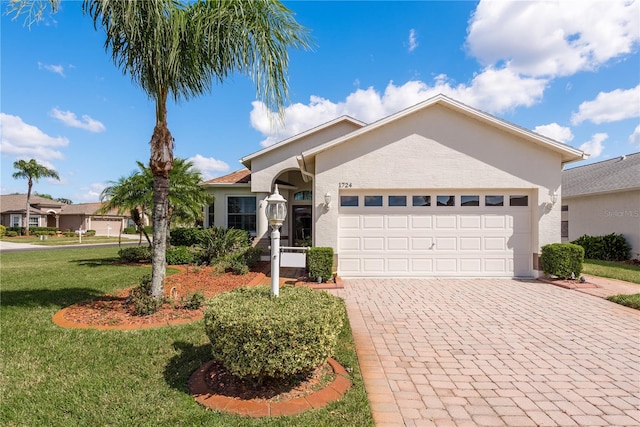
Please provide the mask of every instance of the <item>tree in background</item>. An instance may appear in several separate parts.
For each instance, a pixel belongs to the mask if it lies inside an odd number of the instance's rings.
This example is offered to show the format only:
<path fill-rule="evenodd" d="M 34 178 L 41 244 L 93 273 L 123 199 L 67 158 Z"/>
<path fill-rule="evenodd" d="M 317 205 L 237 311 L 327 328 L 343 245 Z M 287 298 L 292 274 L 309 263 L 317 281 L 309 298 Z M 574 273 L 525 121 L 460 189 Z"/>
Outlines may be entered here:
<path fill-rule="evenodd" d="M 34 159 L 28 161 L 22 160 L 18 160 L 13 163 L 13 166 L 17 171 L 12 174 L 14 179 L 28 179 L 28 187 L 26 203 L 26 213 L 23 222 L 25 229 L 25 235 L 29 237 L 30 201 L 33 184 L 43 178 L 52 178 L 57 180 L 61 179 L 56 171 L 38 163 Z"/>
<path fill-rule="evenodd" d="M 170 95 L 174 101 L 187 100 L 210 91 L 214 82 L 222 82 L 229 76 L 238 72 L 250 76 L 256 85 L 258 97 L 267 105 L 269 111 L 276 110 L 281 114 L 288 94 L 288 48 L 309 48 L 308 31 L 296 22 L 291 12 L 277 0 L 256 0 L 252 1 L 220 0 L 181 1 L 175 0 L 133 1 L 100 0 L 84 0 L 83 11 L 91 17 L 95 27 L 103 29 L 106 35 L 105 49 L 110 52 L 115 65 L 131 78 L 155 103 L 156 121 L 150 143 L 151 151 L 149 166 L 153 175 L 153 229 L 152 296 L 162 298 L 166 263 L 166 238 L 168 230 L 169 200 L 169 174 L 174 166 L 173 151 L 174 140 L 167 125 L 167 101 Z M 27 0 L 16 0 L 9 11 L 19 15 L 25 8 L 36 22 L 43 8 L 28 7 L 34 3 Z M 48 0 L 54 12 L 61 0 Z"/>
<path fill-rule="evenodd" d="M 169 174 L 169 185 L 168 204 L 169 208 L 168 225 L 177 222 L 183 224 L 193 225 L 203 214 L 203 208 L 213 202 L 212 196 L 200 185 L 202 181 L 202 175 L 194 166 L 192 162 L 177 157 L 174 161 L 174 167 Z M 118 209 L 119 214 L 129 211 L 138 228 L 144 233 L 151 246 L 151 241 L 144 230 L 143 218 L 150 215 L 153 205 L 152 189 L 153 183 L 153 175 L 150 168 L 137 161 L 139 170 L 133 173 L 128 177 L 122 177 L 103 190 L 101 199 L 104 203 L 100 211 L 104 213 L 112 209 Z"/>

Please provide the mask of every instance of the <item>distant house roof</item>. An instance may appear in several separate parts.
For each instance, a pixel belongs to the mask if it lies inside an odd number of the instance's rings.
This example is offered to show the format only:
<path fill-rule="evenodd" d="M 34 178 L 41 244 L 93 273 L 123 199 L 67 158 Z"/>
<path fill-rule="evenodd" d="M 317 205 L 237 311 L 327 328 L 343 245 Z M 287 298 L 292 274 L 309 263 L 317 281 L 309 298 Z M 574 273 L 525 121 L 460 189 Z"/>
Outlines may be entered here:
<path fill-rule="evenodd" d="M 248 169 L 244 168 L 245 169 L 238 170 L 226 175 L 209 180 L 202 183 L 203 184 L 245 184 L 250 183 L 251 173 Z"/>
<path fill-rule="evenodd" d="M 567 197 L 635 189 L 640 189 L 640 152 L 631 154 L 583 166 L 573 168 L 563 171 L 562 180 L 562 189 L 563 197 Z"/>
<path fill-rule="evenodd" d="M 26 204 L 27 194 L 12 194 L 10 195 L 0 195 L 0 211 L 3 213 L 18 213 L 26 211 Z M 30 199 L 31 213 L 47 214 L 46 213 L 47 208 L 52 209 L 59 209 L 66 204 L 36 195 L 32 195 Z"/>
<path fill-rule="evenodd" d="M 102 207 L 102 203 L 98 202 L 96 203 L 87 203 L 77 204 L 63 205 L 61 212 L 61 215 L 99 215 L 122 216 L 124 215 L 118 215 L 117 209 L 112 209 L 104 214 L 98 214 L 97 211 Z"/>

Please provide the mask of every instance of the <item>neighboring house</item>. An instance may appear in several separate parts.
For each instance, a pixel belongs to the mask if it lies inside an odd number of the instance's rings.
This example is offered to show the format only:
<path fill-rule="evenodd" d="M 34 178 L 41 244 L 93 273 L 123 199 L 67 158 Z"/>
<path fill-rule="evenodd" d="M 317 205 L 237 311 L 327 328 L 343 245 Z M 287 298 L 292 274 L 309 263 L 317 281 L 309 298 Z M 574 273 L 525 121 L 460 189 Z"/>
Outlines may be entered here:
<path fill-rule="evenodd" d="M 30 198 L 29 227 L 58 227 L 58 216 L 65 204 L 46 198 L 41 197 L 33 194 Z M 10 195 L 0 195 L 0 220 L 1 224 L 7 227 L 20 227 L 24 226 L 24 219 L 26 215 L 26 206 L 27 194 L 12 194 Z"/>
<path fill-rule="evenodd" d="M 74 231 L 79 229 L 96 231 L 96 235 L 117 235 L 123 227 L 129 226 L 129 216 L 119 215 L 115 209 L 103 214 L 97 213 L 102 203 L 65 204 L 35 195 L 30 197 L 30 227 L 54 227 L 62 231 Z M 0 204 L 1 224 L 7 227 L 22 227 L 23 219 L 26 214 L 26 194 L 0 195 Z"/>
<path fill-rule="evenodd" d="M 64 205 L 61 212 L 59 222 L 59 229 L 62 231 L 75 231 L 80 229 L 85 230 L 95 230 L 97 236 L 115 236 L 120 234 L 121 230 L 129 225 L 129 216 L 119 215 L 116 208 L 104 214 L 98 212 L 102 205 L 101 203 L 84 203 L 78 204 Z"/>
<path fill-rule="evenodd" d="M 339 118 L 242 158 L 241 162 L 247 168 L 203 183 L 216 198 L 205 217 L 205 225 L 248 229 L 261 245 L 268 245 L 269 233 L 265 212 L 266 200 L 277 182 L 280 192 L 288 202 L 288 215 L 281 231 L 282 245 L 300 244 L 310 240 L 314 246 L 326 246 L 334 249 L 338 274 L 344 277 L 455 277 L 534 277 L 538 275 L 540 246 L 560 240 L 560 204 L 552 202 L 560 197 L 563 164 L 586 158 L 582 151 L 504 121 L 444 96 L 440 95 L 368 125 L 348 117 Z"/>
<path fill-rule="evenodd" d="M 572 241 L 584 235 L 599 236 L 613 233 L 622 234 L 632 247 L 631 258 L 640 258 L 640 153 L 634 153 L 612 159 L 565 170 L 562 177 L 562 233 L 563 241 Z"/>

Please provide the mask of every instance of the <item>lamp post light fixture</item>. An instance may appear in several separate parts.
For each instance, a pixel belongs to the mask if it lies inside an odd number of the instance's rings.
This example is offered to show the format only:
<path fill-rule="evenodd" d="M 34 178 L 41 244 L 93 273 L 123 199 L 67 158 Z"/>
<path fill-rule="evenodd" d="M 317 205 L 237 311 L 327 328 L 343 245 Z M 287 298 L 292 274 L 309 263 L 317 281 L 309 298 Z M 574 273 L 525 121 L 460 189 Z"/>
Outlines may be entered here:
<path fill-rule="evenodd" d="M 324 207 L 325 211 L 328 211 L 330 209 L 331 199 L 331 195 L 328 191 L 324 196 Z"/>
<path fill-rule="evenodd" d="M 279 230 L 283 223 L 286 217 L 286 201 L 279 193 L 277 183 L 273 194 L 269 196 L 266 200 L 268 204 L 266 208 L 266 215 L 269 223 L 272 228 L 271 239 L 271 292 L 275 297 L 279 296 L 280 239 L 280 234 Z"/>

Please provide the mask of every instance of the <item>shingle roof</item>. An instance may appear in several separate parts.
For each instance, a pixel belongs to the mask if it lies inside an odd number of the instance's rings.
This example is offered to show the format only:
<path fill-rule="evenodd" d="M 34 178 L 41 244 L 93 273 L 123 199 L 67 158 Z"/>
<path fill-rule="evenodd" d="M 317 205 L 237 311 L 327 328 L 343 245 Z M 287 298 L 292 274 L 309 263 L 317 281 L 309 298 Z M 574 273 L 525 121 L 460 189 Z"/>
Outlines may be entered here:
<path fill-rule="evenodd" d="M 238 170 L 226 175 L 219 177 L 203 182 L 203 184 L 233 184 L 250 183 L 251 173 L 248 169 L 244 168 L 245 169 Z"/>
<path fill-rule="evenodd" d="M 82 214 L 87 215 L 102 215 L 96 212 L 102 207 L 102 203 L 97 203 L 88 203 L 65 205 L 63 206 L 61 212 L 62 215 Z M 117 215 L 117 209 L 113 209 L 103 215 Z"/>
<path fill-rule="evenodd" d="M 26 211 L 26 194 L 12 194 L 10 195 L 0 195 L 0 211 L 5 212 L 22 212 Z M 30 199 L 30 203 L 35 210 L 38 207 L 44 208 L 48 207 L 58 209 L 65 204 L 50 199 L 41 197 L 33 194 Z"/>
<path fill-rule="evenodd" d="M 563 197 L 569 197 L 573 196 L 640 188 L 640 152 L 600 162 L 568 169 L 563 171 L 562 180 L 562 189 Z"/>

